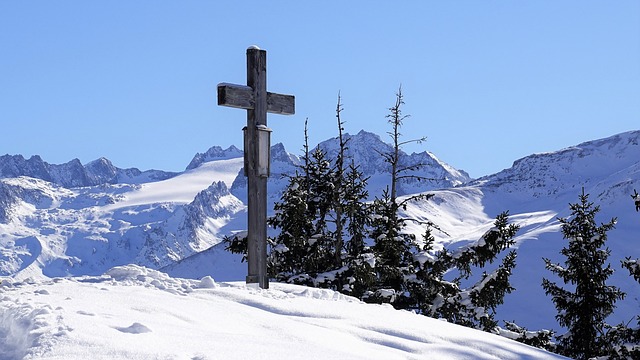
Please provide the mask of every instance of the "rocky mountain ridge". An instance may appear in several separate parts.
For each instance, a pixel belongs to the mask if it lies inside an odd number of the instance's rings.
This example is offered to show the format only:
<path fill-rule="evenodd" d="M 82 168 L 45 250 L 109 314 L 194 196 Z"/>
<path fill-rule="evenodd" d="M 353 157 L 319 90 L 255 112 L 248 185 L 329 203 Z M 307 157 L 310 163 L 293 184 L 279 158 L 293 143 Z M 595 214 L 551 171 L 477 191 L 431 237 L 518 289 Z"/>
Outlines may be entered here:
<path fill-rule="evenodd" d="M 172 173 L 155 170 L 119 169 L 107 159 L 101 158 L 83 165 L 76 159 L 60 165 L 47 163 L 39 155 L 26 159 L 20 155 L 4 155 L 0 159 L 0 275 L 42 273 L 51 276 L 98 274 L 112 266 L 130 263 L 156 268 L 166 266 L 217 244 L 224 235 L 245 229 L 245 219 L 246 177 L 242 174 L 243 152 L 234 146 L 225 149 L 215 146 L 202 153 L 196 154 L 183 173 Z M 389 147 L 376 135 L 362 131 L 353 136 L 347 134 L 350 157 L 374 181 L 370 182 L 371 192 L 379 193 L 388 174 L 386 163 L 372 159 L 377 153 L 371 150 L 389 151 Z M 288 181 L 287 177 L 299 169 L 300 158 L 287 152 L 281 143 L 271 148 L 271 176 L 269 180 L 269 201 L 276 202 Z M 426 152 L 420 154 L 402 155 L 406 161 L 418 162 L 427 159 L 435 170 L 426 176 L 455 179 L 435 186 L 451 186 L 463 182 L 469 176 L 445 165 Z M 330 139 L 318 145 L 332 156 L 336 150 L 336 139 Z"/>
<path fill-rule="evenodd" d="M 510 197 L 529 198 L 528 202 L 549 199 L 560 199 L 567 196 L 574 196 L 583 188 L 602 202 L 611 202 L 618 196 L 626 197 L 639 187 L 636 181 L 640 173 L 640 131 L 630 131 L 605 138 L 586 142 L 557 151 L 535 154 L 516 160 L 510 168 L 469 182 L 467 186 L 478 186 L 488 191 L 500 193 L 506 198 Z"/>
<path fill-rule="evenodd" d="M 176 173 L 155 170 L 141 171 L 136 168 L 123 169 L 115 167 L 109 160 L 103 157 L 90 162 L 84 165 L 77 158 L 63 164 L 51 164 L 43 160 L 40 156 L 35 155 L 26 160 L 22 155 L 7 155 L 0 156 L 0 178 L 10 178 L 24 176 L 35 178 L 54 183 L 67 188 L 123 183 L 139 183 L 165 180 L 178 174 Z"/>

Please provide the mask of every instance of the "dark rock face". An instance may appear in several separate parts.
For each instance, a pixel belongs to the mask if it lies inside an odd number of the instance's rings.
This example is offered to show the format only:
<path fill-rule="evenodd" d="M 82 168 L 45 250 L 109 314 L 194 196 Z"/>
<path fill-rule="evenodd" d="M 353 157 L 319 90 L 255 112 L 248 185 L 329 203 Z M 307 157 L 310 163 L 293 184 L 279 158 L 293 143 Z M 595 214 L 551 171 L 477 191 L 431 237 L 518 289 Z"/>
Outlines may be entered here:
<path fill-rule="evenodd" d="M 31 158 L 27 160 L 21 155 L 4 155 L 0 157 L 0 177 L 7 178 L 23 176 L 27 176 L 41 179 L 47 181 L 51 181 L 53 180 L 47 168 L 47 164 L 37 155 L 32 156 Z"/>
<path fill-rule="evenodd" d="M 6 186 L 4 183 L 0 182 L 0 223 L 7 224 L 11 219 L 11 212 L 12 208 L 16 202 L 16 199 L 14 194 L 10 187 Z"/>

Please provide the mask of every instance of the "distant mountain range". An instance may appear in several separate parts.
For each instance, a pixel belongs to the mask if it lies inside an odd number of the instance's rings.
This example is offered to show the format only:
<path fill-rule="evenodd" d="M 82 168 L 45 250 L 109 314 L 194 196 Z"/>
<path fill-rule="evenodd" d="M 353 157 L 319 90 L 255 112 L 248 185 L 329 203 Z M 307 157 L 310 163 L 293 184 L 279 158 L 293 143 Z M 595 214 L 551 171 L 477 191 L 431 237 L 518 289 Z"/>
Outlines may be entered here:
<path fill-rule="evenodd" d="M 0 157 L 0 225 L 1 234 L 0 275 L 39 272 L 52 276 L 98 274 L 115 265 L 134 263 L 155 268 L 165 266 L 217 244 L 224 235 L 244 229 L 246 220 L 237 213 L 244 213 L 246 194 L 246 180 L 241 169 L 243 152 L 234 146 L 225 149 L 215 146 L 202 153 L 196 154 L 183 173 L 117 168 L 107 159 L 101 158 L 84 165 L 76 159 L 64 164 L 48 164 L 39 155 L 26 159 L 20 155 L 5 155 Z M 380 193 L 380 180 L 389 176 L 385 162 L 374 160 L 375 151 L 389 151 L 389 147 L 376 135 L 362 131 L 354 136 L 346 135 L 349 140 L 349 153 L 366 174 L 378 180 L 370 183 L 372 193 Z M 421 186 L 425 189 L 457 185 L 469 180 L 469 176 L 438 160 L 431 154 L 426 152 L 419 154 L 402 154 L 404 160 L 413 163 L 428 160 L 430 169 L 419 174 L 440 179 L 432 184 L 407 183 L 402 186 Z M 272 175 L 269 181 L 270 201 L 277 201 L 287 182 L 285 175 L 293 173 L 300 164 L 299 158 L 287 152 L 282 144 L 276 144 L 271 149 Z M 337 139 L 331 139 L 318 145 L 331 155 L 336 151 Z"/>
<path fill-rule="evenodd" d="M 0 157 L 0 178 L 9 178 L 23 176 L 44 180 L 67 188 L 122 183 L 130 183 L 134 184 L 162 180 L 175 176 L 176 173 L 155 170 L 141 171 L 136 168 L 123 169 L 115 167 L 107 158 L 100 158 L 84 165 L 76 158 L 64 164 L 50 164 L 42 160 L 37 154 L 26 160 L 22 155 L 5 155 Z"/>
<path fill-rule="evenodd" d="M 0 276 L 11 276 L 21 279 L 34 276 L 99 275 L 113 266 L 132 263 L 166 271 L 172 275 L 197 278 L 210 274 L 217 280 L 243 280 L 246 270 L 239 257 L 225 252 L 217 245 L 224 236 L 246 230 L 246 180 L 242 172 L 242 151 L 233 146 L 225 149 L 215 146 L 203 153 L 196 154 L 184 172 L 174 173 L 156 170 L 120 169 L 104 158 L 83 165 L 77 159 L 61 165 L 48 164 L 37 155 L 26 160 L 20 155 L 0 155 Z M 597 221 L 602 222 L 618 217 L 617 229 L 610 233 L 611 263 L 617 272 L 612 279 L 630 294 L 619 306 L 616 319 L 627 321 L 638 312 L 639 287 L 620 267 L 618 261 L 626 256 L 640 257 L 640 247 L 636 242 L 640 233 L 640 213 L 636 213 L 629 195 L 640 188 L 640 131 L 632 131 L 574 146 L 554 152 L 532 155 L 515 161 L 511 168 L 477 179 L 471 179 L 466 172 L 453 168 L 429 152 L 401 154 L 404 164 L 422 163 L 428 165 L 416 174 L 433 180 L 400 183 L 399 193 L 407 195 L 424 192 L 434 193 L 432 200 L 411 202 L 405 211 L 406 216 L 420 220 L 429 219 L 440 226 L 444 232 L 435 234 L 440 247 L 457 247 L 478 240 L 501 211 L 509 210 L 511 220 L 522 226 L 517 238 L 519 256 L 513 278 L 517 292 L 507 296 L 505 304 L 499 309 L 499 318 L 518 321 L 524 312 L 528 314 L 525 325 L 531 328 L 553 327 L 553 306 L 540 287 L 541 278 L 553 276 L 543 267 L 542 256 L 561 262 L 559 251 L 566 242 L 560 233 L 557 217 L 569 216 L 568 204 L 577 200 L 582 187 L 601 208 Z M 348 156 L 369 178 L 370 197 L 380 194 L 389 182 L 389 168 L 379 155 L 391 149 L 377 135 L 362 131 L 355 135 L 348 135 Z M 276 202 L 288 181 L 284 175 L 292 174 L 300 163 L 299 157 L 287 152 L 282 144 L 272 146 L 272 175 L 269 179 L 269 199 Z M 317 145 L 332 157 L 338 150 L 338 139 L 332 138 Z M 420 236 L 425 230 L 417 223 L 410 223 L 408 230 Z"/>

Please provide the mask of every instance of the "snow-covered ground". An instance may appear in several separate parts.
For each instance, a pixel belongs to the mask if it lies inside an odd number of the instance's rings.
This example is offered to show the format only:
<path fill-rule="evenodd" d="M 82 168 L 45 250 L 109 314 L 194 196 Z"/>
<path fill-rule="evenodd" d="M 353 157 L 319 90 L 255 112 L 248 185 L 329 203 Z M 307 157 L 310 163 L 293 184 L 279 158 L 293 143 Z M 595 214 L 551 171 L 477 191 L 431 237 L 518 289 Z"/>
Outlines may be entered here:
<path fill-rule="evenodd" d="M 93 277 L 27 279 L 21 283 L 6 277 L 0 283 L 0 360 L 32 359 L 274 359 L 510 359 L 559 359 L 563 358 L 492 334 L 459 326 L 381 305 L 370 305 L 332 291 L 273 283 L 269 290 L 248 287 L 243 283 L 216 283 L 210 276 L 199 280 L 172 278 L 163 273 L 138 266 L 130 265 L 111 269 L 105 275 Z"/>

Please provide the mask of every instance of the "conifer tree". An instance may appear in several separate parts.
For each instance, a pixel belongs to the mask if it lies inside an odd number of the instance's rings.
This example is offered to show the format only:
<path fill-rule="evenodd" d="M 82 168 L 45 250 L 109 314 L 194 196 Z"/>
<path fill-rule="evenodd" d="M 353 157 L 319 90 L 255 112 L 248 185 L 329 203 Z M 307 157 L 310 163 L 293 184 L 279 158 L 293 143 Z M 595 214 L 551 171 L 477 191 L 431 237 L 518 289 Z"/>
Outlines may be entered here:
<path fill-rule="evenodd" d="M 338 130 L 338 151 L 334 159 L 328 159 L 332 164 L 331 172 L 324 178 L 332 186 L 331 203 L 328 222 L 331 226 L 327 238 L 334 243 L 326 245 L 333 250 L 334 257 L 332 266 L 328 267 L 326 273 L 318 275 L 318 285 L 331 288 L 353 296 L 360 297 L 367 291 L 371 285 L 373 278 L 371 249 L 365 244 L 369 225 L 369 206 L 366 202 L 368 197 L 367 187 L 367 179 L 353 162 L 353 158 L 349 167 L 345 166 L 347 158 L 348 141 L 343 134 L 345 122 L 341 118 L 343 107 L 339 93 L 336 109 L 336 115 Z"/>
<path fill-rule="evenodd" d="M 402 179 L 411 178 L 418 178 L 410 172 L 419 169 L 423 164 L 406 165 L 401 163 L 401 146 L 413 142 L 422 142 L 424 138 L 414 140 L 402 141 L 400 130 L 404 122 L 409 116 L 402 113 L 404 102 L 401 86 L 397 91 L 395 105 L 390 107 L 387 118 L 392 130 L 388 132 L 392 140 L 392 149 L 387 153 L 380 154 L 390 167 L 391 177 L 390 184 L 383 192 L 382 196 L 374 199 L 372 210 L 372 227 L 371 236 L 374 242 L 376 285 L 367 300 L 377 302 L 390 302 L 397 308 L 408 308 L 413 301 L 410 294 L 407 281 L 414 273 L 413 253 L 416 249 L 416 240 L 414 235 L 405 233 L 406 219 L 400 217 L 399 210 L 406 207 L 408 202 L 419 199 L 428 199 L 433 195 L 423 194 L 409 197 L 399 201 L 397 193 L 398 184 Z"/>
<path fill-rule="evenodd" d="M 344 257 L 345 269 L 341 274 L 338 287 L 344 293 L 360 298 L 371 289 L 375 280 L 373 251 L 367 244 L 367 235 L 371 220 L 370 206 L 366 201 L 368 197 L 367 187 L 367 180 L 352 161 L 345 175 L 344 181 L 343 214 L 345 222 L 347 240 L 345 244 L 345 253 Z"/>
<path fill-rule="evenodd" d="M 274 205 L 275 215 L 267 220 L 269 225 L 280 230 L 279 234 L 274 238 L 270 240 L 270 250 L 268 263 L 269 275 L 279 281 L 287 281 L 294 279 L 298 282 L 306 281 L 307 260 L 310 246 L 308 241 L 313 233 L 312 224 L 309 220 L 307 203 L 308 199 L 308 194 L 305 176 L 297 174 L 290 177 L 288 185 L 283 194 L 281 200 Z"/>
<path fill-rule="evenodd" d="M 311 155 L 311 160 L 309 163 L 308 185 L 309 195 L 307 199 L 308 214 L 308 220 L 311 224 L 312 228 L 312 234 L 308 241 L 309 245 L 309 252 L 306 262 L 306 270 L 310 276 L 315 277 L 319 274 L 336 269 L 335 261 L 336 243 L 334 236 L 336 233 L 329 228 L 329 218 L 332 212 L 335 208 L 334 197 L 335 180 L 336 175 L 329 162 L 326 158 L 326 153 L 317 146 Z"/>
<path fill-rule="evenodd" d="M 609 359 L 640 359 L 640 316 L 635 317 L 636 324 L 634 327 L 630 326 L 631 321 L 613 326 L 607 326 L 606 339 L 609 345 L 608 352 Z M 632 259 L 628 256 L 622 263 L 622 267 L 627 269 L 632 277 L 638 282 L 640 282 L 640 259 Z"/>
<path fill-rule="evenodd" d="M 352 258 L 356 258 L 365 252 L 368 227 L 371 221 L 370 210 L 370 206 L 366 201 L 368 197 L 368 192 L 366 187 L 368 178 L 365 178 L 353 161 L 350 165 L 345 177 L 343 212 L 347 223 L 346 230 L 348 234 L 349 240 L 346 245 L 346 252 L 348 257 Z"/>
<path fill-rule="evenodd" d="M 491 264 L 499 258 L 502 252 L 514 244 L 514 237 L 519 229 L 518 225 L 508 223 L 508 212 L 503 212 L 496 217 L 493 228 L 486 232 L 480 240 L 474 244 L 451 252 L 445 249 L 429 257 L 429 253 L 432 249 L 433 238 L 428 229 L 424 237 L 425 243 L 422 254 L 418 258 L 416 277 L 412 281 L 411 288 L 416 300 L 417 310 L 426 315 L 447 320 L 454 323 L 491 332 L 497 332 L 497 322 L 495 318 L 496 307 L 503 303 L 505 295 L 515 290 L 508 281 L 515 264 L 516 252 L 512 251 L 503 256 L 500 265 L 489 273 L 484 271 L 479 280 L 465 289 L 462 285 L 464 280 L 470 279 L 474 268 L 484 269 L 487 264 Z M 457 269 L 458 276 L 449 281 L 444 280 L 444 275 L 453 271 Z"/>
<path fill-rule="evenodd" d="M 406 277 L 414 272 L 413 263 L 413 251 L 415 244 L 415 235 L 403 233 L 406 221 L 398 216 L 398 204 L 392 200 L 388 190 L 384 190 L 382 196 L 373 200 L 372 228 L 371 235 L 374 241 L 374 246 L 376 279 L 375 290 L 367 300 L 374 302 L 390 302 L 397 308 L 407 308 L 411 302 Z"/>
<path fill-rule="evenodd" d="M 339 147 L 337 157 L 335 160 L 334 170 L 335 174 L 333 194 L 334 216 L 333 222 L 335 225 L 334 239 L 335 239 L 334 251 L 334 266 L 338 268 L 342 266 L 342 252 L 344 248 L 343 230 L 346 220 L 343 216 L 344 208 L 344 200 L 346 196 L 345 181 L 345 158 L 347 147 L 347 142 L 343 135 L 344 128 L 343 127 L 344 123 L 341 118 L 341 113 L 343 110 L 340 93 L 338 93 L 338 97 L 336 109 L 336 113 L 338 132 Z"/>
<path fill-rule="evenodd" d="M 398 186 L 400 181 L 408 179 L 429 180 L 411 173 L 413 170 L 418 170 L 426 165 L 421 163 L 415 164 L 403 164 L 401 161 L 401 147 L 410 143 L 420 143 L 426 140 L 425 137 L 407 140 L 402 140 L 402 134 L 400 130 L 404 122 L 411 115 L 403 115 L 402 107 L 405 103 L 401 85 L 396 93 L 396 100 L 394 105 L 388 109 L 389 113 L 386 117 L 391 126 L 392 130 L 386 133 L 390 136 L 392 143 L 392 151 L 380 154 L 386 162 L 390 165 L 391 177 L 389 188 L 389 200 L 393 203 L 397 203 L 397 196 Z"/>
<path fill-rule="evenodd" d="M 583 190 L 578 203 L 570 204 L 571 214 L 570 218 L 560 218 L 563 236 L 570 243 L 560 251 L 565 258 L 563 265 L 553 263 L 548 259 L 544 259 L 546 268 L 555 274 L 566 284 L 571 284 L 570 288 L 564 288 L 545 278 L 542 284 L 546 294 L 551 296 L 558 313 L 555 318 L 561 326 L 567 328 L 567 332 L 558 338 L 557 350 L 562 354 L 577 359 L 589 359 L 593 357 L 604 355 L 609 345 L 604 333 L 606 328 L 605 320 L 614 310 L 616 301 L 623 298 L 624 294 L 619 288 L 607 285 L 607 281 L 614 271 L 606 262 L 610 252 L 605 246 L 608 232 L 614 228 L 616 220 L 615 218 L 597 227 L 595 216 L 599 211 L 599 207 L 590 202 Z"/>
<path fill-rule="evenodd" d="M 268 224 L 274 228 L 280 230 L 279 234 L 274 238 L 270 239 L 269 274 L 279 281 L 310 285 L 314 285 L 314 276 L 323 266 L 323 249 L 322 245 L 325 240 L 322 237 L 325 227 L 324 217 L 317 219 L 318 214 L 326 214 L 327 205 L 325 199 L 316 192 L 325 185 L 318 179 L 328 169 L 323 153 L 318 150 L 310 153 L 308 143 L 308 121 L 305 121 L 303 163 L 300 169 L 302 173 L 297 172 L 289 178 L 289 182 L 283 193 L 280 201 L 274 204 L 275 215 L 268 219 Z"/>
<path fill-rule="evenodd" d="M 336 159 L 328 159 L 325 151 L 317 147 L 311 152 L 308 143 L 307 123 L 305 123 L 305 139 L 303 164 L 300 168 L 301 174 L 290 178 L 290 182 L 283 194 L 281 201 L 275 204 L 276 215 L 269 220 L 269 224 L 280 231 L 271 243 L 271 275 L 279 280 L 312 286 L 330 288 L 356 296 L 359 296 L 367 291 L 372 277 L 370 249 L 364 245 L 369 223 L 366 184 L 366 177 L 353 165 L 345 172 L 344 161 L 347 141 L 342 136 L 343 124 L 340 118 L 342 107 L 339 96 L 336 114 L 338 120 L 340 148 Z"/>

